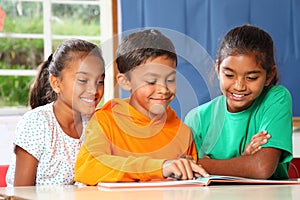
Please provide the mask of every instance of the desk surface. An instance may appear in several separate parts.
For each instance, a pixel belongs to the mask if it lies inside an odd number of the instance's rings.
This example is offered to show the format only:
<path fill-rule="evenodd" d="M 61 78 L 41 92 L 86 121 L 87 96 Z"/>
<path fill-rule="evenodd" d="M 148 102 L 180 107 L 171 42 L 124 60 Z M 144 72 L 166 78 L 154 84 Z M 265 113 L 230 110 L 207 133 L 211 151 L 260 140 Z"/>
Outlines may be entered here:
<path fill-rule="evenodd" d="M 65 186 L 59 186 L 51 187 L 47 186 L 29 187 L 0 188 L 0 194 L 5 194 L 9 196 L 14 196 L 26 199 L 44 199 L 42 200 L 51 199 L 57 200 L 64 199 L 78 199 L 76 200 L 86 199 L 90 200 L 97 199 L 120 200 L 133 200 L 137 199 L 150 200 L 199 200 L 217 200 L 221 199 L 224 200 L 228 199 L 233 200 L 241 200 L 239 199 L 248 200 L 266 200 L 270 199 L 275 200 L 295 200 L 300 198 L 300 185 L 217 185 L 219 186 L 197 187 L 188 188 L 190 187 L 167 188 L 151 189 L 142 189 L 104 190 L 98 187 L 87 187 Z M 14 198 L 6 198 L 9 199 L 16 199 Z"/>

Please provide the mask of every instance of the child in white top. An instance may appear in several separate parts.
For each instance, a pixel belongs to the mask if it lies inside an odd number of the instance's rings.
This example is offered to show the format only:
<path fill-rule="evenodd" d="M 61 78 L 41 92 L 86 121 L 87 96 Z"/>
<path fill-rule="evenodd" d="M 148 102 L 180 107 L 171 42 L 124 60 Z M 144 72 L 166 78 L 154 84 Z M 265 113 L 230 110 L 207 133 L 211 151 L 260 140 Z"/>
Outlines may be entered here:
<path fill-rule="evenodd" d="M 63 42 L 58 48 L 39 68 L 38 74 L 30 92 L 30 105 L 32 110 L 26 113 L 19 122 L 16 129 L 16 134 L 14 143 L 15 149 L 10 166 L 7 173 L 6 180 L 8 186 L 51 185 L 74 184 L 74 164 L 84 136 L 84 129 L 89 118 L 102 98 L 104 89 L 104 62 L 100 48 L 89 42 L 77 39 L 71 39 Z"/>

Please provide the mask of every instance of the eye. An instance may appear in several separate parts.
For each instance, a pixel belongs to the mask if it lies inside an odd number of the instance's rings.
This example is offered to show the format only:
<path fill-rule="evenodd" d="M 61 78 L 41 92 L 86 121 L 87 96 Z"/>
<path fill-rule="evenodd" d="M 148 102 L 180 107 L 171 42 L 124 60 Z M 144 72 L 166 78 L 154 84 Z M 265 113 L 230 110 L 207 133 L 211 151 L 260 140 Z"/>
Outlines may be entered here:
<path fill-rule="evenodd" d="M 81 83 L 87 83 L 87 80 L 85 79 L 79 79 L 77 80 Z"/>
<path fill-rule="evenodd" d="M 169 79 L 165 82 L 169 83 L 172 83 L 176 82 L 176 81 L 175 77 L 174 79 Z"/>
<path fill-rule="evenodd" d="M 234 76 L 235 75 L 225 72 L 223 73 L 225 77 L 226 76 L 228 78 L 233 78 Z"/>
<path fill-rule="evenodd" d="M 248 77 L 246 78 L 250 81 L 254 81 L 258 79 L 258 77 Z"/>
<path fill-rule="evenodd" d="M 155 85 L 157 81 L 155 80 L 147 80 L 146 83 L 150 85 Z"/>
<path fill-rule="evenodd" d="M 100 80 L 102 81 L 98 81 L 98 85 L 102 85 L 100 86 L 104 85 L 104 80 Z"/>

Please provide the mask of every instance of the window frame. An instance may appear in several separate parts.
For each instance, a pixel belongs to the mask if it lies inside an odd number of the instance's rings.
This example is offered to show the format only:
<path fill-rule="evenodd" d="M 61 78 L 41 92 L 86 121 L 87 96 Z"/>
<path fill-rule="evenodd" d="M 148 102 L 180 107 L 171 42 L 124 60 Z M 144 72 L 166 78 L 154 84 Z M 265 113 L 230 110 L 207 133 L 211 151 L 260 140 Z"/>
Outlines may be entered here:
<path fill-rule="evenodd" d="M 44 45 L 44 61 L 52 52 L 52 40 L 62 40 L 70 38 L 78 38 L 86 40 L 92 40 L 101 42 L 105 41 L 107 47 L 103 51 L 104 59 L 106 63 L 106 68 L 105 91 L 103 99 L 104 103 L 110 99 L 114 98 L 117 93 L 114 89 L 116 84 L 114 79 L 115 75 L 115 66 L 113 61 L 115 57 L 116 43 L 114 35 L 117 35 L 117 0 L 76 0 L 31 0 L 18 0 L 21 2 L 39 2 L 43 4 L 43 33 L 39 34 L 25 33 L 12 33 L 0 32 L 0 38 L 24 38 L 39 39 L 43 39 Z M 99 5 L 101 14 L 100 19 L 100 25 L 101 29 L 106 31 L 100 31 L 100 35 L 95 36 L 73 35 L 62 35 L 52 34 L 51 25 L 51 20 L 52 14 L 51 10 L 52 4 L 66 4 Z M 38 70 L 30 70 L 8 69 L 0 69 L 0 76 L 35 76 Z"/>

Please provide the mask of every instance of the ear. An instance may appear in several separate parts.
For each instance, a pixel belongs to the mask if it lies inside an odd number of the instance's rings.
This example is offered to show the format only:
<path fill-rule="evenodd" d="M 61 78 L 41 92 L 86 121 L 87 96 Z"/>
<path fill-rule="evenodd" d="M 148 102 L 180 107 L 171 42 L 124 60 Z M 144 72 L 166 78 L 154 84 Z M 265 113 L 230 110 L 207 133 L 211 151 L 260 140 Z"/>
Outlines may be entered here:
<path fill-rule="evenodd" d="M 122 73 L 118 73 L 116 77 L 117 79 L 117 81 L 120 87 L 125 90 L 130 91 L 131 89 L 131 85 L 130 81 L 126 75 Z"/>
<path fill-rule="evenodd" d="M 269 85 L 273 79 L 274 77 L 275 75 L 276 77 L 277 71 L 277 66 L 275 65 L 273 65 L 271 71 L 267 76 L 267 79 L 265 83 L 265 86 L 269 86 Z"/>
<path fill-rule="evenodd" d="M 51 74 L 49 76 L 49 81 L 51 86 L 54 91 L 58 94 L 60 93 L 60 78 L 57 77 Z"/>

